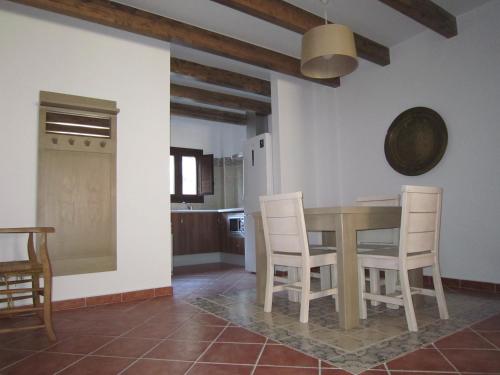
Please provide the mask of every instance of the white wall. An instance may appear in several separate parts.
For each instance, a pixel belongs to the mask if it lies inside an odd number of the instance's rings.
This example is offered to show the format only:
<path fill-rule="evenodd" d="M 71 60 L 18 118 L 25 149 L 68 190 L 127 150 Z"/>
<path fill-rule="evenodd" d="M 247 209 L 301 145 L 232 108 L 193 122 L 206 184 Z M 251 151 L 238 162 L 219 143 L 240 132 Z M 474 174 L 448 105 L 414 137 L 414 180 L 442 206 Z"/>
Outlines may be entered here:
<path fill-rule="evenodd" d="M 190 118 L 173 116 L 171 120 L 171 145 L 175 147 L 195 148 L 202 149 L 205 154 L 214 154 L 214 157 L 227 157 L 243 151 L 246 138 L 246 127 L 230 124 L 221 123 Z"/>
<path fill-rule="evenodd" d="M 57 15 L 6 2 L 0 2 L 0 111 L 2 115 L 0 126 L 0 227 L 36 225 L 36 195 L 38 116 L 38 96 L 40 90 L 45 90 L 117 101 L 120 112 L 118 116 L 117 182 L 117 271 L 55 278 L 54 299 L 58 300 L 167 286 L 171 285 L 170 274 L 170 243 L 169 162 L 169 120 L 170 53 L 168 44 Z"/>
<path fill-rule="evenodd" d="M 334 98 L 336 94 L 335 89 L 276 73 L 271 73 L 272 113 L 271 129 L 273 140 L 273 163 L 274 189 L 276 193 L 283 192 L 304 191 L 304 205 L 309 207 L 331 205 L 337 204 L 340 198 L 339 192 L 338 157 L 338 144 L 337 125 L 335 115 Z"/>
<path fill-rule="evenodd" d="M 361 66 L 357 71 L 342 80 L 341 86 L 336 92 L 341 144 L 340 177 L 343 203 L 350 203 L 358 196 L 374 194 L 396 194 L 401 184 L 436 185 L 444 187 L 444 196 L 441 241 L 441 265 L 445 277 L 500 283 L 500 201 L 499 197 L 500 189 L 500 50 L 498 42 L 500 38 L 500 2 L 492 2 L 458 18 L 459 34 L 451 39 L 445 39 L 433 32 L 427 31 L 391 49 L 391 65 L 383 67 L 361 61 Z M 422 176 L 410 177 L 398 174 L 386 162 L 384 154 L 384 141 L 387 129 L 396 116 L 404 110 L 416 106 L 427 106 L 440 113 L 447 125 L 449 136 L 447 151 L 440 163 L 432 170 Z"/>

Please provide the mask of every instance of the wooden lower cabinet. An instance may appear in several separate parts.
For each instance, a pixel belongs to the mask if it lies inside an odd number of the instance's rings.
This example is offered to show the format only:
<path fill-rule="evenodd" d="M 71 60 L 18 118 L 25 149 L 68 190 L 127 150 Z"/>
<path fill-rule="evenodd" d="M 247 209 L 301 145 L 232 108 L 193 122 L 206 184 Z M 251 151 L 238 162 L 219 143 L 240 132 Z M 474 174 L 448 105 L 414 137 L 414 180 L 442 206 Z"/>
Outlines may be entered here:
<path fill-rule="evenodd" d="M 209 212 L 185 212 L 181 213 L 171 212 L 171 220 L 173 240 L 173 255 L 184 255 L 215 252 L 223 252 L 244 255 L 244 238 L 242 234 L 229 232 L 228 218 L 226 213 Z"/>
<path fill-rule="evenodd" d="M 225 252 L 235 254 L 244 255 L 244 237 L 240 235 L 234 234 L 229 234 L 227 240 L 227 246 L 225 250 Z"/>
<path fill-rule="evenodd" d="M 173 254 L 174 255 L 182 255 L 202 253 L 217 252 L 222 250 L 221 231 L 220 227 L 221 223 L 219 213 L 214 212 L 200 213 L 195 212 L 191 213 L 172 213 Z"/>
<path fill-rule="evenodd" d="M 173 245 L 173 255 L 179 255 L 188 254 L 189 245 L 188 244 L 188 239 L 189 237 L 187 229 L 188 227 L 185 222 L 185 215 L 176 213 L 171 213 L 171 220 Z"/>

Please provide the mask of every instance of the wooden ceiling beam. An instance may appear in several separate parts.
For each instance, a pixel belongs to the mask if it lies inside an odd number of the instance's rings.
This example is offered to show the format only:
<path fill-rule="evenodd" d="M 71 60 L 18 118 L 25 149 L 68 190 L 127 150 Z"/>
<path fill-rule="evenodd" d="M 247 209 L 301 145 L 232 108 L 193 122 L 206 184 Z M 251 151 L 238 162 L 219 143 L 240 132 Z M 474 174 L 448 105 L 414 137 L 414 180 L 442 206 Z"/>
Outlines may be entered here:
<path fill-rule="evenodd" d="M 270 97 L 271 95 L 270 82 L 265 80 L 260 79 L 221 69 L 208 66 L 172 57 L 171 60 L 171 72 L 181 75 L 188 76 L 198 81 L 249 92 Z"/>
<path fill-rule="evenodd" d="M 302 34 L 314 27 L 324 24 L 324 18 L 320 17 L 301 8 L 295 6 L 283 0 L 211 0 L 230 7 L 296 32 Z M 375 63 L 382 66 L 387 66 L 390 62 L 389 48 L 358 34 L 354 33 L 357 52 L 359 57 Z"/>
<path fill-rule="evenodd" d="M 303 76 L 300 71 L 300 60 L 290 56 L 280 53 L 220 34 L 165 17 L 111 1 L 107 0 L 9 0 L 14 2 L 108 26 L 153 38 L 189 47 L 232 59 L 303 79 L 310 80 L 328 86 L 339 87 L 339 78 L 322 80 L 311 79 Z"/>
<path fill-rule="evenodd" d="M 456 17 L 451 14 L 441 7 L 430 0 L 378 0 L 381 2 L 412 19 L 440 34 L 447 38 L 455 37 L 458 34 Z"/>
<path fill-rule="evenodd" d="M 253 111 L 261 115 L 269 115 L 271 112 L 271 105 L 270 103 L 238 96 L 226 94 L 192 87 L 175 84 L 171 84 L 170 89 L 170 95 L 173 97 L 178 97 L 190 99 L 200 103 L 207 104 L 245 111 Z"/>
<path fill-rule="evenodd" d="M 234 124 L 239 125 L 247 125 L 247 114 L 240 114 L 232 112 L 224 111 L 196 106 L 179 103 L 171 102 L 170 105 L 170 111 L 171 115 L 194 118 L 218 122 L 222 122 Z"/>

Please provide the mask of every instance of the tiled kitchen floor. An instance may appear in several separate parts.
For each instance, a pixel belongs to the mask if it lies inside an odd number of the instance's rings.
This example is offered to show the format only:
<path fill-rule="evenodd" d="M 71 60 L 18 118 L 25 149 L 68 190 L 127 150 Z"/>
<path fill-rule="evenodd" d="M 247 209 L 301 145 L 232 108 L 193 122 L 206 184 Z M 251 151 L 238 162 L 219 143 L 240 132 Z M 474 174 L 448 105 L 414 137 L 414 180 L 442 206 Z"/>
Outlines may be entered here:
<path fill-rule="evenodd" d="M 256 276 L 245 273 L 242 269 L 228 266 L 213 265 L 176 270 L 173 284 L 175 297 L 166 297 L 138 302 L 103 306 L 55 313 L 54 320 L 59 342 L 50 343 L 42 331 L 0 335 L 0 374 L 7 374 L 191 374 L 284 374 L 324 374 L 337 375 L 350 373 L 306 353 L 308 348 L 297 351 L 274 340 L 208 313 L 192 304 L 211 304 L 224 309 L 231 300 L 234 310 L 249 307 Z M 415 335 L 405 334 L 406 343 L 399 343 L 417 350 L 386 361 L 363 373 L 369 375 L 398 374 L 500 374 L 500 313 L 479 322 L 450 327 L 459 332 L 423 345 Z M 470 305 L 479 304 L 483 312 L 477 315 L 491 315 L 490 310 L 498 307 L 498 299 L 475 295 L 465 296 L 451 297 L 450 305 L 454 305 L 454 299 L 462 298 L 471 304 L 463 309 L 469 311 Z M 288 324 L 290 330 L 300 332 L 299 327 L 294 322 Z M 280 307 L 294 309 L 283 298 Z M 373 309 L 368 321 L 376 319 L 377 311 Z M 360 357 L 353 356 L 346 358 L 347 367 L 352 366 L 349 361 Z M 374 354 L 365 349 L 365 356 L 370 357 Z M 392 345 L 380 348 L 382 352 Z"/>

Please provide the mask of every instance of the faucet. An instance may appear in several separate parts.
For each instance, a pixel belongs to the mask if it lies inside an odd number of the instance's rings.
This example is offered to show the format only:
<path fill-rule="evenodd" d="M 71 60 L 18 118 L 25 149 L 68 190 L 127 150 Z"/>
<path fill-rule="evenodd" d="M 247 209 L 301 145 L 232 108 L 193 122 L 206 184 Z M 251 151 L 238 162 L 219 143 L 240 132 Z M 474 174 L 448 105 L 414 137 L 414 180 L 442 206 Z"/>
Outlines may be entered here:
<path fill-rule="evenodd" d="M 192 210 L 192 207 L 191 203 L 183 202 L 182 203 L 186 205 L 186 209 L 188 210 Z"/>

